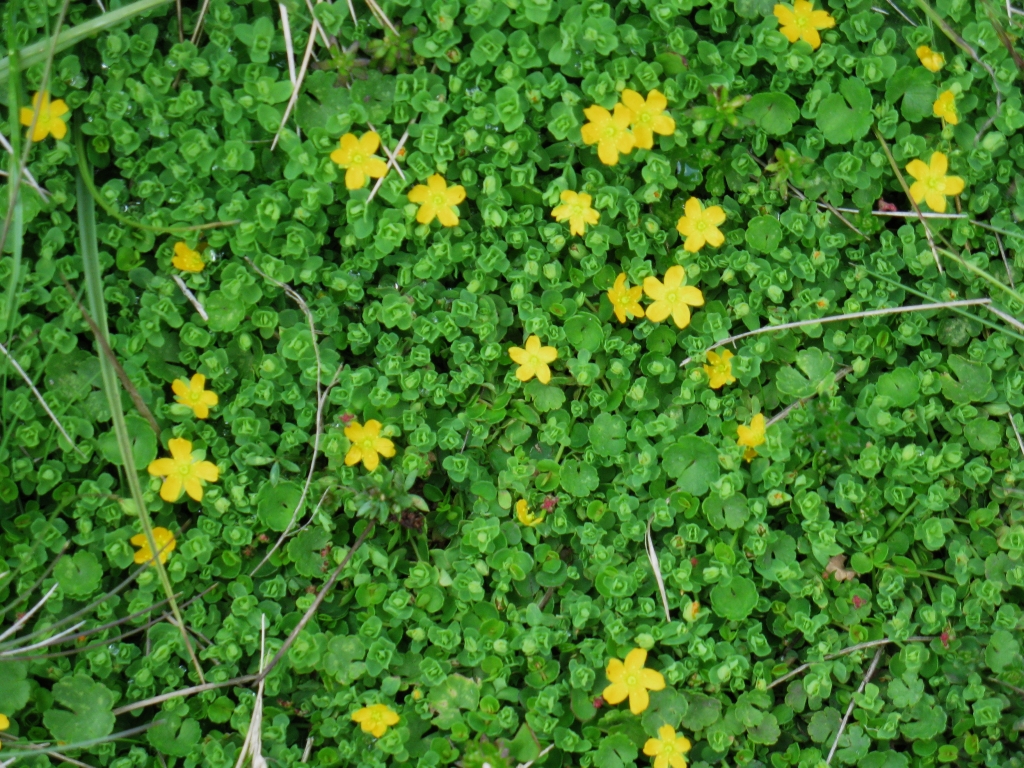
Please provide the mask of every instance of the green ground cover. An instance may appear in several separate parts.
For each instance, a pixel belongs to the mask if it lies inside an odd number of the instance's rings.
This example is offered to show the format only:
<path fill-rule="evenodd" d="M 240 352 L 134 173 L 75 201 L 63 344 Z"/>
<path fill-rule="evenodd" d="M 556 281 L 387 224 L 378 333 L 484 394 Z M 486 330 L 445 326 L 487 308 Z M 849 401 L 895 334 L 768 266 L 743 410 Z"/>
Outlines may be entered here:
<path fill-rule="evenodd" d="M 0 766 L 343 766 L 612 768 L 1024 766 L 1024 487 L 1024 296 L 1024 115 L 1020 85 L 1024 10 L 983 0 L 833 0 L 774 5 L 770 0 L 352 0 L 4 1 L 0 123 L 5 140 L 0 219 Z"/>

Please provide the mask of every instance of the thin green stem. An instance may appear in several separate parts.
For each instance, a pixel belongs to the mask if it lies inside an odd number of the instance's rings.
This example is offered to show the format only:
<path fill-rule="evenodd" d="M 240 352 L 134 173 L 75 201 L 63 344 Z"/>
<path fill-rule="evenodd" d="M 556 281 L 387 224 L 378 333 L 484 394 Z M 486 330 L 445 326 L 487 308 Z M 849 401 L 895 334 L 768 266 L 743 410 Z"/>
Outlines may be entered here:
<path fill-rule="evenodd" d="M 904 511 L 882 537 L 881 541 L 887 541 L 890 536 L 900 527 L 906 518 L 915 508 L 918 502 L 918 498 L 914 498 Z"/>
<path fill-rule="evenodd" d="M 144 499 L 121 401 L 121 390 L 114 367 L 109 358 L 100 349 L 98 356 L 103 384 L 109 406 L 128 485 L 150 550 L 155 553 L 160 551 L 153 534 L 153 525 Z M 77 203 L 83 265 L 86 283 L 87 298 L 94 321 L 102 336 L 108 336 L 108 326 L 98 249 L 93 199 L 80 171 L 77 180 Z M 205 682 L 204 675 L 189 638 L 165 568 L 159 557 L 154 557 L 153 561 L 186 648 L 201 682 Z M 97 347 L 102 346 L 97 338 Z"/>

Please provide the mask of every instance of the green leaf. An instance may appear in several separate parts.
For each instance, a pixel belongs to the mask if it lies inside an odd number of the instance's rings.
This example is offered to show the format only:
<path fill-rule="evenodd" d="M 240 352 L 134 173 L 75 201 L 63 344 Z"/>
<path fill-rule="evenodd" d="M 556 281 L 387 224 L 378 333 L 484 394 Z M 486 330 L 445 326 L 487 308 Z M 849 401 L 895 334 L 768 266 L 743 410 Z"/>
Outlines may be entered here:
<path fill-rule="evenodd" d="M 948 357 L 947 363 L 956 379 L 946 373 L 941 374 L 941 385 L 943 394 L 950 400 L 957 404 L 965 404 L 989 399 L 995 396 L 991 386 L 992 376 L 992 369 L 984 363 L 970 361 L 958 355 L 952 354 Z"/>
<path fill-rule="evenodd" d="M 732 577 L 728 584 L 717 583 L 711 592 L 711 603 L 713 611 L 719 616 L 731 621 L 741 621 L 747 618 L 756 606 L 758 598 L 757 589 L 753 581 L 744 577 Z"/>
<path fill-rule="evenodd" d="M 27 663 L 13 660 L 5 660 L 0 665 L 0 714 L 11 716 L 24 707 L 30 697 L 30 686 L 26 678 L 27 672 Z"/>
<path fill-rule="evenodd" d="M 590 444 L 597 454 L 603 456 L 618 456 L 627 447 L 624 439 L 626 432 L 626 423 L 620 416 L 603 412 L 596 416 L 588 431 Z"/>
<path fill-rule="evenodd" d="M 753 95 L 743 109 L 743 115 L 747 118 L 754 121 L 756 125 L 770 135 L 780 136 L 788 133 L 800 116 L 799 108 L 793 98 L 787 94 L 773 91 Z"/>
<path fill-rule="evenodd" d="M 273 531 L 282 532 L 288 527 L 290 521 L 301 516 L 306 505 L 305 500 L 301 509 L 295 510 L 302 496 L 302 490 L 297 484 L 290 482 L 281 482 L 274 486 L 268 482 L 260 490 L 257 500 L 257 512 L 261 520 Z"/>
<path fill-rule="evenodd" d="M 111 711 L 114 700 L 113 694 L 103 685 L 80 673 L 62 679 L 55 684 L 52 691 L 54 701 L 67 709 L 54 707 L 43 713 L 43 722 L 59 743 L 69 744 L 99 739 L 112 733 L 115 719 Z"/>
<path fill-rule="evenodd" d="M 989 452 L 999 447 L 1003 441 L 1003 430 L 998 423 L 979 417 L 968 422 L 964 429 L 964 433 L 971 448 L 978 451 Z"/>
<path fill-rule="evenodd" d="M 531 399 L 538 412 L 543 413 L 559 409 L 564 403 L 566 398 L 562 389 L 556 386 L 543 384 L 539 381 L 533 379 L 525 386 L 524 391 Z"/>
<path fill-rule="evenodd" d="M 99 586 L 103 573 L 103 569 L 97 557 L 88 551 L 79 551 L 72 556 L 63 558 L 58 561 L 54 569 L 54 575 L 60 584 L 63 591 L 71 597 L 85 597 L 91 595 Z"/>
<path fill-rule="evenodd" d="M 582 497 L 590 495 L 599 486 L 599 477 L 595 467 L 571 459 L 565 461 L 562 467 L 560 481 L 562 488 L 573 496 Z"/>
<path fill-rule="evenodd" d="M 899 68 L 886 83 L 885 96 L 887 102 L 894 105 L 902 98 L 901 112 L 909 122 L 918 122 L 933 115 L 933 105 L 937 92 L 933 74 L 921 66 Z"/>
<path fill-rule="evenodd" d="M 602 347 L 604 336 L 604 329 L 597 317 L 592 314 L 584 312 L 574 315 L 567 320 L 564 327 L 566 338 L 572 346 L 579 350 L 586 350 L 594 354 Z"/>
<path fill-rule="evenodd" d="M 473 681 L 460 675 L 449 675 L 441 684 L 433 687 L 428 697 L 428 702 L 436 714 L 434 721 L 439 727 L 447 728 L 462 718 L 458 710 L 472 710 L 476 708 L 479 700 L 479 685 Z"/>
<path fill-rule="evenodd" d="M 721 715 L 722 703 L 719 699 L 697 692 L 687 691 L 684 695 L 688 703 L 687 711 L 681 720 L 682 727 L 690 731 L 696 731 L 704 729 L 718 721 Z"/>
<path fill-rule="evenodd" d="M 666 450 L 662 460 L 663 468 L 669 477 L 676 480 L 679 490 L 698 496 L 705 494 L 720 475 L 720 467 L 718 461 L 718 451 L 705 439 L 693 436 L 688 436 L 682 438 Z"/>
<path fill-rule="evenodd" d="M 897 408 L 907 408 L 917 402 L 920 390 L 920 382 L 917 375 L 912 371 L 905 368 L 898 368 L 880 376 L 876 385 L 877 394 L 889 397 Z"/>
<path fill-rule="evenodd" d="M 1020 653 L 1020 645 L 1014 636 L 1008 630 L 996 630 L 990 639 L 985 651 L 985 664 L 998 675 L 1016 660 Z"/>
<path fill-rule="evenodd" d="M 235 297 L 231 297 L 224 292 L 218 290 L 210 294 L 207 298 L 205 305 L 209 318 L 208 326 L 211 331 L 224 332 L 231 332 L 236 330 L 246 315 L 246 304 Z"/>
<path fill-rule="evenodd" d="M 298 573 L 303 576 L 310 578 L 322 575 L 325 558 L 321 555 L 321 551 L 330 541 L 330 534 L 322 528 L 318 527 L 306 530 L 298 534 L 289 543 L 287 550 L 289 556 L 293 562 Z"/>
<path fill-rule="evenodd" d="M 145 467 L 156 458 L 158 449 L 157 440 L 152 428 L 144 418 L 135 414 L 127 414 L 126 419 L 126 424 L 136 466 Z M 119 466 L 123 465 L 122 459 L 115 431 L 112 430 L 101 435 L 97 441 L 105 459 Z"/>
<path fill-rule="evenodd" d="M 871 93 L 861 81 L 855 77 L 843 80 L 839 87 L 840 93 L 831 93 L 823 99 L 817 111 L 817 126 L 831 144 L 845 144 L 855 139 L 863 138 L 869 131 L 873 122 Z"/>
<path fill-rule="evenodd" d="M 749 223 L 745 235 L 746 243 L 754 250 L 763 253 L 771 253 L 777 248 L 782 239 L 782 227 L 778 220 L 772 216 L 763 215 L 754 217 Z"/>
<path fill-rule="evenodd" d="M 181 722 L 179 717 L 168 717 L 167 721 L 150 729 L 147 733 L 147 739 L 152 746 L 163 754 L 174 757 L 186 757 L 200 740 L 202 734 L 199 724 L 196 720 L 190 718 Z"/>
<path fill-rule="evenodd" d="M 776 385 L 779 391 L 797 398 L 803 398 L 825 391 L 834 381 L 834 377 L 831 373 L 834 363 L 832 356 L 815 347 L 797 353 L 796 361 L 801 373 L 791 366 L 780 368 L 776 378 Z"/>

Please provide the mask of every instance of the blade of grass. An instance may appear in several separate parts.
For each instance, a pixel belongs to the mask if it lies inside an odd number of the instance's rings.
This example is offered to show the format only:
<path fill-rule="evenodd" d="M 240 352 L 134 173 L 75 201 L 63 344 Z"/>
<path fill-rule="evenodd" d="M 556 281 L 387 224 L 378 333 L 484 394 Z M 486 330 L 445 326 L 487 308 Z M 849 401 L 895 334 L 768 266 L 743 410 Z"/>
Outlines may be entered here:
<path fill-rule="evenodd" d="M 129 395 L 136 408 L 147 421 L 158 439 L 160 435 L 160 428 L 153 415 L 143 400 L 140 394 L 127 375 L 97 324 L 82 304 L 76 292 L 63 275 L 58 273 L 67 291 L 80 310 L 108 361 L 112 365 L 119 380 Z"/>
<path fill-rule="evenodd" d="M 145 535 L 151 551 L 156 553 L 160 549 L 153 536 L 153 526 L 144 500 L 121 401 L 120 388 L 115 370 L 109 359 L 102 353 L 98 355 L 103 385 L 109 406 L 129 488 Z M 105 338 L 108 326 L 102 284 L 93 199 L 79 169 L 77 176 L 77 203 L 82 257 L 89 305 L 99 331 Z M 201 682 L 205 682 L 205 677 L 188 636 L 164 564 L 156 557 L 153 563 L 176 620 L 186 649 Z"/>
<path fill-rule="evenodd" d="M 137 16 L 169 3 L 172 0 L 137 0 L 137 2 L 109 12 L 64 31 L 59 35 L 53 48 L 55 54 L 67 49 L 79 42 L 102 31 L 113 28 Z M 46 39 L 21 48 L 18 53 L 20 69 L 25 69 L 46 60 L 51 47 L 51 41 Z M 11 60 L 9 56 L 0 60 L 0 84 L 7 82 L 11 74 Z"/>
<path fill-rule="evenodd" d="M 10 329 L 12 332 L 16 324 L 15 319 L 17 290 L 20 280 L 23 238 L 23 215 L 22 202 L 19 193 L 21 173 L 20 152 L 19 101 L 20 89 L 19 84 L 20 64 L 15 31 L 18 5 L 18 0 L 13 0 L 8 7 L 7 30 L 7 42 L 14 68 L 14 76 L 9 79 L 8 100 L 10 128 L 12 136 L 12 149 L 8 188 L 9 197 L 7 214 L 0 239 L 0 254 L 4 253 L 4 248 L 8 226 L 13 225 L 13 259 L 10 281 L 5 290 L 5 299 L 0 317 L 0 331 Z"/>
<path fill-rule="evenodd" d="M 105 213 L 121 223 L 141 230 L 164 234 L 179 234 L 223 227 L 236 226 L 241 220 L 211 222 L 206 224 L 174 227 L 164 227 L 142 223 L 117 211 L 105 201 L 96 186 L 89 168 L 81 131 L 75 130 L 75 138 L 80 176 L 97 204 L 103 209 Z"/>

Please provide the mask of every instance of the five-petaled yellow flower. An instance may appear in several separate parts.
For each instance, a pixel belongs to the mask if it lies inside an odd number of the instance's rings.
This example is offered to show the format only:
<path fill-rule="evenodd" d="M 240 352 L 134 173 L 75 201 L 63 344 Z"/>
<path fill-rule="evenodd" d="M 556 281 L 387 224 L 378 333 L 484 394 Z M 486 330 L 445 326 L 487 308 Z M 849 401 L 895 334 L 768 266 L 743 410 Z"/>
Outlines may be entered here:
<path fill-rule="evenodd" d="M 528 527 L 534 527 L 542 523 L 545 518 L 545 514 L 535 515 L 529 510 L 529 505 L 525 499 L 520 499 L 516 504 L 516 517 L 521 524 Z"/>
<path fill-rule="evenodd" d="M 598 156 L 602 163 L 609 165 L 617 164 L 620 154 L 628 154 L 635 147 L 635 136 L 629 129 L 633 116 L 631 110 L 621 102 L 614 106 L 614 115 L 601 106 L 593 105 L 585 109 L 584 113 L 590 122 L 586 123 L 581 130 L 581 136 L 585 144 L 590 145 L 597 143 L 598 147 Z"/>
<path fill-rule="evenodd" d="M 389 458 L 393 457 L 396 452 L 393 442 L 386 438 L 380 437 L 381 423 L 371 418 L 363 426 L 354 421 L 344 429 L 345 436 L 351 441 L 351 446 L 345 458 L 346 465 L 351 466 L 361 462 L 368 471 L 372 472 L 379 466 L 379 455 Z"/>
<path fill-rule="evenodd" d="M 205 265 L 199 252 L 191 248 L 185 242 L 177 242 L 174 247 L 174 255 L 172 258 L 172 265 L 179 270 L 187 272 L 196 273 L 203 271 Z"/>
<path fill-rule="evenodd" d="M 458 226 L 459 221 L 456 206 L 465 200 L 466 194 L 464 187 L 460 185 L 455 185 L 448 187 L 444 178 L 437 173 L 428 178 L 427 185 L 416 185 L 408 194 L 409 201 L 420 206 L 416 218 L 420 224 L 430 224 L 436 217 L 443 226 L 450 227 Z"/>
<path fill-rule="evenodd" d="M 67 131 L 67 124 L 61 117 L 68 113 L 69 109 L 64 101 L 60 99 L 51 100 L 49 92 L 36 92 L 32 98 L 32 107 L 22 107 L 19 113 L 19 119 L 22 126 L 31 126 L 37 106 L 39 111 L 32 134 L 32 142 L 38 142 L 50 135 L 59 140 L 65 138 Z"/>
<path fill-rule="evenodd" d="M 749 462 L 758 455 L 756 447 L 765 443 L 765 420 L 763 414 L 759 413 L 754 415 L 749 426 L 741 425 L 737 426 L 737 445 L 746 447 L 747 449 L 744 453 L 744 458 Z"/>
<path fill-rule="evenodd" d="M 543 384 L 547 384 L 551 378 L 551 373 L 548 365 L 558 358 L 557 348 L 549 346 L 542 346 L 539 337 L 532 334 L 525 343 L 525 348 L 513 347 L 509 349 L 509 355 L 512 360 L 519 365 L 515 375 L 521 382 L 527 382 L 535 376 Z"/>
<path fill-rule="evenodd" d="M 665 272 L 664 284 L 655 277 L 648 277 L 644 279 L 643 289 L 647 296 L 655 301 L 646 310 L 646 317 L 653 322 L 662 322 L 671 315 L 676 325 L 681 329 L 689 326 L 691 315 L 689 307 L 702 307 L 705 301 L 700 290 L 694 287 L 684 285 L 685 271 L 680 265 L 674 265 Z"/>
<path fill-rule="evenodd" d="M 713 389 L 718 389 L 725 385 L 734 383 L 737 379 L 732 375 L 731 358 L 735 356 L 728 350 L 724 350 L 720 355 L 713 351 L 707 352 L 706 356 L 709 364 L 703 366 L 705 371 L 709 377 L 709 386 Z"/>
<path fill-rule="evenodd" d="M 641 318 L 645 316 L 644 308 L 638 303 L 644 291 L 641 286 L 627 287 L 625 273 L 619 273 L 612 287 L 608 290 L 607 295 L 617 319 L 622 323 L 626 323 L 629 318 Z"/>
<path fill-rule="evenodd" d="M 618 704 L 628 697 L 631 712 L 635 715 L 642 713 L 649 706 L 649 697 L 648 690 L 659 691 L 665 688 L 665 682 L 661 673 L 644 667 L 648 651 L 636 647 L 628 653 L 624 661 L 614 658 L 609 661 L 606 671 L 606 675 L 611 684 L 604 689 L 602 696 L 609 704 Z"/>
<path fill-rule="evenodd" d="M 947 176 L 948 164 L 948 157 L 943 152 L 933 152 L 927 165 L 920 159 L 912 160 L 906 167 L 907 172 L 916 180 L 910 187 L 910 193 L 915 203 L 920 204 L 923 200 L 933 212 L 942 213 L 946 211 L 946 195 L 959 195 L 965 187 L 963 179 L 957 176 Z"/>
<path fill-rule="evenodd" d="M 346 171 L 345 180 L 346 188 L 350 190 L 359 189 L 365 185 L 368 178 L 382 178 L 388 170 L 385 162 L 373 153 L 380 147 L 380 137 L 375 131 L 369 131 L 359 138 L 348 132 L 339 139 L 339 147 L 332 152 L 329 158 Z"/>
<path fill-rule="evenodd" d="M 352 720 L 359 724 L 363 732 L 371 734 L 376 738 L 382 737 L 390 726 L 396 725 L 400 719 L 398 714 L 385 704 L 375 704 L 359 709 L 351 715 Z"/>
<path fill-rule="evenodd" d="M 691 748 L 691 742 L 682 735 L 677 735 L 675 729 L 667 724 L 660 727 L 658 731 L 658 738 L 649 738 L 643 748 L 644 754 L 654 758 L 653 763 L 653 768 L 686 768 L 687 762 L 684 756 Z"/>
<path fill-rule="evenodd" d="M 637 92 L 630 89 L 624 89 L 620 96 L 622 103 L 632 112 L 631 127 L 635 142 L 635 147 L 639 149 L 651 149 L 653 145 L 653 134 L 666 135 L 672 135 L 675 130 L 675 120 L 665 112 L 668 103 L 666 97 L 657 90 L 651 90 L 648 94 L 646 100 Z"/>
<path fill-rule="evenodd" d="M 176 547 L 176 540 L 174 534 L 168 529 L 161 527 L 157 527 L 152 530 L 154 542 L 159 553 L 159 559 L 161 563 L 166 563 L 170 554 Z M 139 549 L 134 556 L 134 562 L 139 565 L 146 563 L 153 559 L 153 551 L 150 547 L 145 533 L 140 533 L 130 538 L 130 543 Z"/>
<path fill-rule="evenodd" d="M 0 714 L 0 731 L 4 731 L 8 730 L 10 726 L 10 722 L 7 716 L 1 713 Z M 0 746 L 2 746 L 1 742 Z"/>
<path fill-rule="evenodd" d="M 821 44 L 820 30 L 833 28 L 837 21 L 825 10 L 814 10 L 813 3 L 808 0 L 795 0 L 794 5 L 778 4 L 774 5 L 774 13 L 780 25 L 780 32 L 792 43 L 802 40 L 808 43 L 813 49 L 819 48 Z"/>
<path fill-rule="evenodd" d="M 959 119 L 955 107 L 955 95 L 951 90 L 947 90 L 940 93 L 933 105 L 933 115 L 952 125 L 958 125 Z"/>
<path fill-rule="evenodd" d="M 706 243 L 716 248 L 721 246 L 725 239 L 718 227 L 726 221 L 726 215 L 722 207 L 715 205 L 705 209 L 700 201 L 694 197 L 690 197 L 687 201 L 684 208 L 684 214 L 677 222 L 677 231 L 685 238 L 684 249 L 691 253 L 697 253 Z"/>
<path fill-rule="evenodd" d="M 203 374 L 196 373 L 188 382 L 182 379 L 175 379 L 172 383 L 172 389 L 176 396 L 175 401 L 192 409 L 197 418 L 206 419 L 209 415 L 209 408 L 218 404 L 218 396 L 215 392 L 204 390 L 206 378 Z"/>
<path fill-rule="evenodd" d="M 934 73 L 942 69 L 944 65 L 944 56 L 939 52 L 933 51 L 928 45 L 922 45 L 915 50 L 920 62 L 925 68 Z"/>
<path fill-rule="evenodd" d="M 596 225 L 599 221 L 600 213 L 591 207 L 592 199 L 591 195 L 570 190 L 566 190 L 561 193 L 560 197 L 562 204 L 555 207 L 551 212 L 556 221 L 561 222 L 569 221 L 570 226 L 570 234 L 581 236 L 585 234 L 586 225 Z"/>
<path fill-rule="evenodd" d="M 148 465 L 149 475 L 164 477 L 160 492 L 161 498 L 169 502 L 176 502 L 181 495 L 182 489 L 194 500 L 201 501 L 203 496 L 203 482 L 216 482 L 219 478 L 219 467 L 210 461 L 198 461 L 193 457 L 191 441 L 183 438 L 173 438 L 167 443 L 172 457 L 156 459 Z"/>

